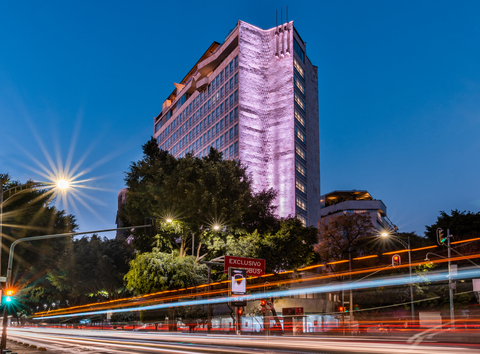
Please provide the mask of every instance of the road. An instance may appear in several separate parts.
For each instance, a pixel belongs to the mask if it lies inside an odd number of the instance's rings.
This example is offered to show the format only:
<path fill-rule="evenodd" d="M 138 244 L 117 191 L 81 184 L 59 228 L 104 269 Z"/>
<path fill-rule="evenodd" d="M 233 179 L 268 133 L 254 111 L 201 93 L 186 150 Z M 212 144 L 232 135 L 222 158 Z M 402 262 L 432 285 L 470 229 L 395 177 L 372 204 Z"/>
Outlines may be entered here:
<path fill-rule="evenodd" d="M 87 352 L 91 354 L 136 353 L 174 353 L 178 354 L 197 353 L 218 353 L 246 354 L 255 353 L 284 354 L 323 353 L 327 354 L 336 353 L 386 353 L 390 354 L 403 353 L 415 354 L 426 353 L 480 353 L 480 344 L 467 344 L 441 343 L 428 332 L 423 336 L 417 334 L 414 340 L 407 338 L 372 338 L 350 337 L 277 336 L 269 337 L 241 335 L 243 336 L 225 335 L 189 334 L 119 331 L 67 330 L 44 328 L 8 328 L 8 338 L 44 347 L 51 353 L 82 353 Z"/>

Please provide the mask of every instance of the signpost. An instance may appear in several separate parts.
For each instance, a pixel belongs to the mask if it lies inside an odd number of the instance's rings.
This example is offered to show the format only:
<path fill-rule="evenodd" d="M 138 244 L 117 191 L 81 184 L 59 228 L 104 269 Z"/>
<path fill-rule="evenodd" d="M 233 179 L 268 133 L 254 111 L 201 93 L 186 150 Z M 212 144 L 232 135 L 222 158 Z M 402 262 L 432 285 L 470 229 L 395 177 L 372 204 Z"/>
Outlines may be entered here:
<path fill-rule="evenodd" d="M 241 334 L 241 317 L 244 311 L 244 307 L 246 306 L 246 301 L 240 296 L 246 294 L 246 276 L 260 276 L 265 274 L 265 260 L 252 258 L 229 256 L 224 256 L 224 272 L 229 274 L 230 282 L 229 296 L 233 297 L 238 296 L 240 301 L 231 301 L 228 303 L 236 308 L 235 315 L 235 325 L 237 334 Z M 270 304 L 273 308 L 273 304 Z"/>
<path fill-rule="evenodd" d="M 261 259 L 249 258 L 243 257 L 229 256 L 225 256 L 224 267 L 224 272 L 228 273 L 229 268 L 241 268 L 246 270 L 246 276 L 260 276 L 265 274 L 265 260 Z"/>

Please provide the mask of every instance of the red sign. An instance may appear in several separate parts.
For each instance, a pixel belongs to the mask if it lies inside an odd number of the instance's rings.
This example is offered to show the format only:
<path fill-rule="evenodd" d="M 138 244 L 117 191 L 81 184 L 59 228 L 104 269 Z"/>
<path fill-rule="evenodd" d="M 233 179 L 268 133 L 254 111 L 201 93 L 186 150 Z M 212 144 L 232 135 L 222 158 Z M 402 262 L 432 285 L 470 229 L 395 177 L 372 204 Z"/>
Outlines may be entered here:
<path fill-rule="evenodd" d="M 225 256 L 224 267 L 224 272 L 227 273 L 229 268 L 242 268 L 246 269 L 247 276 L 259 276 L 265 274 L 265 260 L 260 259 L 240 257 L 230 256 Z"/>

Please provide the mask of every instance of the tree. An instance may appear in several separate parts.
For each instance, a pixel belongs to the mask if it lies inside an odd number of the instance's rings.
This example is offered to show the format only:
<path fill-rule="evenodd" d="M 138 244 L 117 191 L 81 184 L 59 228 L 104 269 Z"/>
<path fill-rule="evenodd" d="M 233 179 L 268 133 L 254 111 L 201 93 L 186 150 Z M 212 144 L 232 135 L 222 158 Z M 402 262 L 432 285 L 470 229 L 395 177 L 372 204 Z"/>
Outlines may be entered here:
<path fill-rule="evenodd" d="M 372 237 L 373 235 L 372 224 L 370 216 L 365 213 L 348 213 L 332 218 L 327 222 L 319 222 L 319 235 L 317 244 L 313 248 L 319 254 L 323 262 L 329 262 L 341 260 L 351 257 L 356 257 L 368 254 L 372 251 L 373 247 Z"/>
<path fill-rule="evenodd" d="M 236 231 L 236 234 L 230 233 L 226 237 L 214 232 L 206 234 L 205 241 L 208 250 L 212 253 L 212 257 L 218 256 L 223 254 L 258 258 L 266 260 L 266 272 L 276 272 L 294 269 L 311 264 L 315 257 L 313 246 L 317 239 L 317 229 L 313 227 L 303 227 L 302 223 L 296 218 L 286 218 L 278 221 L 278 231 L 264 234 L 255 231 L 251 233 Z"/>
<path fill-rule="evenodd" d="M 429 226 L 427 224 L 425 235 L 432 243 L 437 244 L 437 239 L 436 232 L 437 228 L 442 228 L 446 236 L 448 229 L 453 237 L 451 241 L 457 241 L 475 238 L 480 238 L 480 212 L 476 213 L 456 210 L 452 210 L 450 215 L 442 211 L 438 217 L 436 223 Z M 463 255 L 480 253 L 480 242 L 469 242 L 456 245 L 455 249 Z M 459 264 L 468 264 L 468 261 L 459 261 Z M 452 255 L 457 255 L 454 251 Z M 446 246 L 443 250 L 446 251 Z"/>
<path fill-rule="evenodd" d="M 50 283 L 67 299 L 71 305 L 83 303 L 89 298 L 106 299 L 116 299 L 124 295 L 128 291 L 124 286 L 123 279 L 128 270 L 128 263 L 133 257 L 133 248 L 124 241 L 99 237 L 94 234 L 91 238 L 85 237 L 73 241 L 65 252 L 59 258 L 56 268 L 48 273 L 47 277 Z"/>
<path fill-rule="evenodd" d="M 20 238 L 50 234 L 74 232 L 78 227 L 74 216 L 56 208 L 53 204 L 55 196 L 52 194 L 52 190 L 44 189 L 37 187 L 35 188 L 28 188 L 14 195 L 3 203 L 3 233 L 2 238 L 3 250 L 8 249 L 13 241 Z M 47 275 L 50 270 L 54 269 L 58 255 L 63 253 L 71 241 L 70 237 L 65 239 L 46 240 L 23 243 L 15 248 L 15 260 L 13 264 L 13 280 L 22 290 L 18 295 L 23 297 L 23 301 L 30 302 L 35 308 L 35 303 L 48 301 L 50 303 L 57 300 L 55 289 L 48 281 Z M 4 191 L 14 187 L 33 182 L 29 181 L 23 182 L 11 180 L 8 174 L 0 174 L 0 179 Z M 6 269 L 8 257 L 3 256 L 2 261 L 2 269 Z"/>
<path fill-rule="evenodd" d="M 455 236 L 455 240 L 463 240 L 473 238 L 480 238 L 480 212 L 476 213 L 456 210 L 452 210 L 450 215 L 441 210 L 439 217 L 438 215 L 436 223 L 426 226 L 427 231 L 425 233 L 426 237 L 433 243 L 437 243 L 436 231 L 438 227 L 444 229 L 445 234 L 448 228 L 451 234 Z"/>
<path fill-rule="evenodd" d="M 178 224 L 162 225 L 158 231 L 160 251 L 167 251 L 171 248 L 178 249 L 180 257 L 184 257 L 191 248 L 193 233 L 197 242 L 201 240 L 203 234 L 215 224 L 226 225 L 232 229 L 239 228 L 252 232 L 256 229 L 263 231 L 276 227 L 277 221 L 274 216 L 275 208 L 272 203 L 276 195 L 273 190 L 254 193 L 251 187 L 251 181 L 244 166 L 240 162 L 222 159 L 222 154 L 212 148 L 206 157 L 198 158 L 188 153 L 184 158 L 176 159 L 166 151 L 159 150 L 156 142 L 153 138 L 143 146 L 144 157 L 139 161 L 132 163 L 125 179 L 128 188 L 126 204 L 122 206 L 119 215 L 125 225 L 141 224 L 146 216 L 153 216 L 161 223 L 168 219 L 174 219 Z M 155 242 L 141 232 L 135 232 L 134 237 L 134 246 L 142 252 L 150 251 Z M 200 251 L 201 245 L 195 245 L 196 249 Z"/>
<path fill-rule="evenodd" d="M 137 253 L 135 259 L 130 262 L 130 269 L 125 276 L 126 286 L 137 294 L 143 294 L 170 289 L 189 287 L 199 285 L 207 281 L 207 267 L 196 262 L 195 257 L 190 256 L 178 257 L 178 253 L 174 252 L 170 253 L 159 252 L 158 248 L 154 248 L 151 252 Z"/>

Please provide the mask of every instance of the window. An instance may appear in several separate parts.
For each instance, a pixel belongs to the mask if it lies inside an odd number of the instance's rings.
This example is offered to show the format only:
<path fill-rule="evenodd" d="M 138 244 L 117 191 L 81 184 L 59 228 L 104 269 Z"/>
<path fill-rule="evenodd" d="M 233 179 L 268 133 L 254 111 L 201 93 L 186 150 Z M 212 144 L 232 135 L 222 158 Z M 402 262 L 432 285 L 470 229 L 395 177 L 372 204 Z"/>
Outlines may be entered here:
<path fill-rule="evenodd" d="M 217 123 L 216 126 L 216 133 L 220 132 L 219 131 L 219 123 Z"/>
<path fill-rule="evenodd" d="M 229 82 L 231 84 L 229 86 L 231 90 L 233 87 L 233 78 L 231 78 Z"/>
<path fill-rule="evenodd" d="M 220 141 L 220 146 L 223 145 L 223 135 L 219 137 L 221 138 L 219 139 Z"/>
<path fill-rule="evenodd" d="M 232 127 L 229 131 L 229 136 L 231 140 L 233 137 L 233 129 Z"/>
<path fill-rule="evenodd" d="M 293 44 L 295 52 L 296 52 L 302 61 L 303 62 L 305 61 L 304 58 L 305 55 L 303 50 L 295 38 L 294 37 L 294 42 Z"/>
<path fill-rule="evenodd" d="M 223 156 L 224 158 L 228 158 L 228 149 L 227 147 L 224 151 Z"/>
<path fill-rule="evenodd" d="M 306 211 L 307 209 L 307 205 L 306 201 L 305 201 L 299 197 L 297 195 L 296 200 L 296 206 L 301 208 L 302 209 Z"/>
<path fill-rule="evenodd" d="M 306 172 L 307 172 L 305 167 L 298 161 L 296 161 L 296 171 L 300 173 L 302 175 L 306 177 Z"/>
<path fill-rule="evenodd" d="M 306 144 L 306 136 L 295 124 L 295 129 L 296 137 L 302 142 Z"/>
<path fill-rule="evenodd" d="M 234 134 L 237 135 L 238 133 L 238 125 L 237 123 L 234 127 Z"/>
<path fill-rule="evenodd" d="M 220 130 L 224 129 L 223 128 L 223 120 L 221 120 L 220 123 Z"/>
<path fill-rule="evenodd" d="M 305 85 L 300 81 L 296 75 L 295 76 L 295 86 L 299 89 L 301 93 L 305 95 Z"/>
<path fill-rule="evenodd" d="M 233 103 L 233 95 L 232 93 L 229 97 L 229 104 L 232 105 Z"/>
<path fill-rule="evenodd" d="M 296 59 L 295 57 L 294 60 L 294 67 L 298 73 L 299 73 L 302 78 L 305 78 L 305 75 L 304 70 L 301 65 Z"/>
<path fill-rule="evenodd" d="M 296 182 L 296 188 L 303 193 L 307 194 L 307 188 L 306 184 L 297 179 Z"/>
<path fill-rule="evenodd" d="M 235 85 L 236 84 L 238 84 L 238 73 L 239 72 L 235 73 L 234 78 Z"/>
<path fill-rule="evenodd" d="M 229 71 L 232 72 L 233 70 L 233 61 L 231 61 L 229 65 Z"/>
<path fill-rule="evenodd" d="M 234 64 L 236 68 L 238 65 L 238 54 L 234 59 Z"/>
<path fill-rule="evenodd" d="M 220 92 L 220 97 L 223 97 L 224 93 L 224 89 L 225 88 L 221 87 Z"/>
<path fill-rule="evenodd" d="M 234 116 L 237 117 L 238 117 L 238 108 L 237 106 L 234 110 Z"/>
<path fill-rule="evenodd" d="M 163 123 L 163 122 L 161 119 L 155 126 L 155 132 L 156 132 L 162 127 Z"/>
<path fill-rule="evenodd" d="M 295 119 L 303 126 L 305 127 L 306 121 L 305 123 L 305 118 L 296 110 L 295 109 L 294 116 L 295 114 Z"/>
<path fill-rule="evenodd" d="M 225 132 L 224 137 L 226 143 L 228 140 L 228 132 Z"/>
<path fill-rule="evenodd" d="M 220 108 L 220 113 L 222 114 L 224 110 L 224 105 L 225 104 L 221 103 Z"/>
<path fill-rule="evenodd" d="M 221 73 L 220 71 L 220 81 L 223 82 L 224 76 L 223 70 Z"/>
<path fill-rule="evenodd" d="M 219 145 L 219 140 L 218 138 L 215 142 L 215 149 L 217 149 L 218 151 Z"/>
<path fill-rule="evenodd" d="M 238 99 L 238 91 L 237 89 L 234 93 L 234 98 L 236 102 Z"/>
<path fill-rule="evenodd" d="M 306 160 L 306 153 L 304 149 L 297 144 L 296 143 L 296 148 L 295 150 L 297 155 L 303 159 Z"/>
<path fill-rule="evenodd" d="M 203 128 L 203 121 L 201 121 L 199 125 L 199 129 L 202 130 Z"/>
<path fill-rule="evenodd" d="M 229 155 L 232 156 L 233 154 L 233 145 L 230 145 L 229 150 Z"/>
<path fill-rule="evenodd" d="M 302 215 L 298 214 L 296 215 L 297 219 L 301 221 L 303 226 L 306 226 L 307 224 L 307 219 Z"/>
<path fill-rule="evenodd" d="M 237 152 L 238 152 L 238 141 L 234 143 L 234 151 Z"/>
<path fill-rule="evenodd" d="M 295 101 L 302 110 L 305 111 L 305 104 L 302 98 L 295 92 Z"/>
<path fill-rule="evenodd" d="M 208 130 L 207 133 L 207 140 L 210 139 L 210 130 Z"/>

